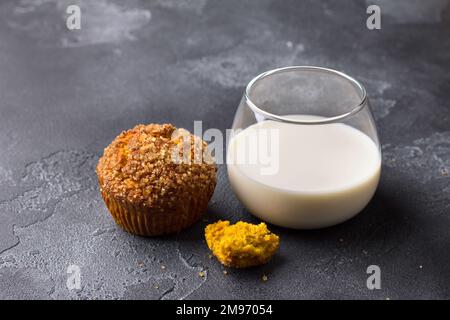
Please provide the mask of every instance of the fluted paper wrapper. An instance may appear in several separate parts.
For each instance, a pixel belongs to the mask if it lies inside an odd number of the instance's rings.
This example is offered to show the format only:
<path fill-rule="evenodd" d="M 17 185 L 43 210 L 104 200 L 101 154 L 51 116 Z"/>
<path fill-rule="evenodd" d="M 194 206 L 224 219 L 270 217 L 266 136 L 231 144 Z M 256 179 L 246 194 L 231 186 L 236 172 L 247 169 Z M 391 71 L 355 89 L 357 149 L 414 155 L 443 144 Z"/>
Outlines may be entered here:
<path fill-rule="evenodd" d="M 198 220 L 206 209 L 208 204 L 209 198 L 204 197 L 188 199 L 182 203 L 179 203 L 175 209 L 166 212 L 142 206 L 132 204 L 126 201 L 119 201 L 109 196 L 103 189 L 101 193 L 106 205 L 117 224 L 127 231 L 133 234 L 143 236 L 156 236 L 166 234 L 175 233 L 190 226 Z"/>

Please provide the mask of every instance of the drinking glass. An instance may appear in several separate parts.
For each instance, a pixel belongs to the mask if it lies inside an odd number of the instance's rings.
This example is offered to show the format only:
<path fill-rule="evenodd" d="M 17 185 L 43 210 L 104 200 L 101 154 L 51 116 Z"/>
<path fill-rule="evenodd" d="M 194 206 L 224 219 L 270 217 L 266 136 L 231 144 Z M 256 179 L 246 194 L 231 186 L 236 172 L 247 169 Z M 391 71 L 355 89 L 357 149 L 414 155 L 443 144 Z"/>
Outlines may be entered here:
<path fill-rule="evenodd" d="M 381 151 L 376 129 L 365 88 L 353 78 L 339 71 L 320 67 L 306 66 L 292 66 L 264 72 L 250 81 L 236 112 L 227 145 L 227 167 L 230 183 L 239 200 L 254 215 L 265 221 L 280 226 L 299 229 L 310 229 L 326 227 L 340 223 L 356 215 L 368 204 L 378 185 L 381 168 Z"/>

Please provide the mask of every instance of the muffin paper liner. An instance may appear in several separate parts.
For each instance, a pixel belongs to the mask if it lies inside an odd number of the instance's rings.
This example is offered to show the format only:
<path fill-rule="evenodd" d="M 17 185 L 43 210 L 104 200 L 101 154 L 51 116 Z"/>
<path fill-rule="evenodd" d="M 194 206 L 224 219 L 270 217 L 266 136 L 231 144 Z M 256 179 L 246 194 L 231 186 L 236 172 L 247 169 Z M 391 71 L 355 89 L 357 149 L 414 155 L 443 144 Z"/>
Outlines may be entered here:
<path fill-rule="evenodd" d="M 133 234 L 143 236 L 156 236 L 166 234 L 175 233 L 190 226 L 198 220 L 206 209 L 209 198 L 197 199 L 193 198 L 186 202 L 178 204 L 175 210 L 164 212 L 151 208 L 134 205 L 125 201 L 119 201 L 109 196 L 103 189 L 101 193 L 104 201 L 107 207 L 117 224 L 127 231 Z"/>

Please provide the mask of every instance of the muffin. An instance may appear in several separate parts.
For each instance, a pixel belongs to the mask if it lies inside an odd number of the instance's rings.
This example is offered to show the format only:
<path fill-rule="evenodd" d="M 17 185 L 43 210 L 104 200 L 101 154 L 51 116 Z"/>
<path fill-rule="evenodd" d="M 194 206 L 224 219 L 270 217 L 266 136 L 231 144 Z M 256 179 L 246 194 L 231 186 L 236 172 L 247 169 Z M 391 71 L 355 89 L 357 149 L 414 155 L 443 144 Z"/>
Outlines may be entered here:
<path fill-rule="evenodd" d="M 265 223 L 261 223 L 257 225 L 240 221 L 233 225 L 228 221 L 219 221 L 209 225 L 205 228 L 205 237 L 208 246 L 219 261 L 224 265 L 230 267 L 243 268 L 255 266 L 267 263 L 275 253 L 279 246 L 279 237 L 269 231 Z"/>
<path fill-rule="evenodd" d="M 130 233 L 143 236 L 154 236 L 178 232 L 196 222 L 205 210 L 212 195 L 216 184 L 216 166 L 208 151 L 206 142 L 183 129 L 178 129 L 170 124 L 151 124 L 147 125 L 139 125 L 130 130 L 121 133 L 105 150 L 97 165 L 97 173 L 101 194 L 107 207 L 118 225 Z"/>

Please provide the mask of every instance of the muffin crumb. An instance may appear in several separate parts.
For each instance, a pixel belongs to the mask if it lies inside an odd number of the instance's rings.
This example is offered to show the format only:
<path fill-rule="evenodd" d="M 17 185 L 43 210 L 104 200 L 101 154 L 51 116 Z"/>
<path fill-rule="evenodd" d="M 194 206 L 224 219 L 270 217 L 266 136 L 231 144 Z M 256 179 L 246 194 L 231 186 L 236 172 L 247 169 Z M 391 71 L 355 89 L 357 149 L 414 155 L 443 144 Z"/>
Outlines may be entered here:
<path fill-rule="evenodd" d="M 279 237 L 269 231 L 265 223 L 261 223 L 257 225 L 240 221 L 233 225 L 228 221 L 220 221 L 209 225 L 205 229 L 205 236 L 208 247 L 212 250 L 213 255 L 225 266 L 240 268 L 244 268 L 263 264 L 268 262 L 275 253 L 279 246 Z"/>
<path fill-rule="evenodd" d="M 265 282 L 269 281 L 268 280 L 267 274 L 266 276 L 265 273 L 262 277 L 262 281 Z"/>

